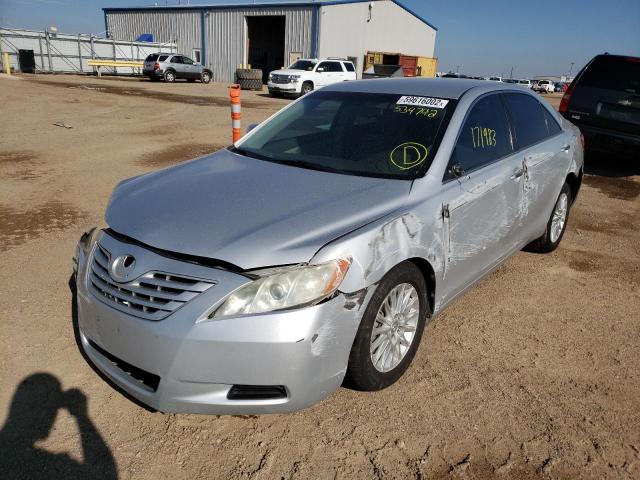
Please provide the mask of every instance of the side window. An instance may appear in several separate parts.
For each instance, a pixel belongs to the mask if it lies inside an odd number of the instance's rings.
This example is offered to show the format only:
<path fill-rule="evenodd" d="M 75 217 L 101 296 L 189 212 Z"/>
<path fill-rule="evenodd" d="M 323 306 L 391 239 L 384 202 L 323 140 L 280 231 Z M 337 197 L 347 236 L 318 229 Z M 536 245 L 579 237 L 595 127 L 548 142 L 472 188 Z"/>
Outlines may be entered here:
<path fill-rule="evenodd" d="M 158 59 L 159 62 L 165 62 L 168 57 L 168 55 L 161 55 Z"/>
<path fill-rule="evenodd" d="M 316 70 L 317 71 L 322 68 L 324 72 L 326 72 L 330 71 L 328 66 L 329 62 L 321 62 L 318 66 Z"/>
<path fill-rule="evenodd" d="M 175 63 L 182 64 L 182 57 L 180 56 L 173 56 L 171 59 L 170 63 Z"/>
<path fill-rule="evenodd" d="M 464 172 L 470 172 L 495 161 L 507 155 L 512 152 L 512 148 L 509 125 L 503 104 L 498 94 L 494 94 L 482 98 L 473 105 L 460 132 L 451 162 L 451 166 L 455 164 L 459 165 Z M 454 177 L 449 170 L 445 179 Z"/>
<path fill-rule="evenodd" d="M 340 62 L 329 62 L 328 61 L 330 70 L 328 71 L 335 72 L 343 72 L 343 70 L 342 66 Z"/>
<path fill-rule="evenodd" d="M 519 149 L 525 148 L 542 140 L 549 136 L 545 119 L 543 112 L 544 108 L 534 97 L 526 94 L 510 93 L 505 93 L 504 97 L 511 120 L 514 132 L 516 148 Z"/>
<path fill-rule="evenodd" d="M 346 62 L 343 64 L 346 70 L 346 71 L 351 72 L 355 72 L 355 70 L 354 65 L 350 62 Z"/>
<path fill-rule="evenodd" d="M 183 63 L 189 65 L 193 65 L 193 60 L 187 57 L 182 57 Z"/>
<path fill-rule="evenodd" d="M 540 107 L 542 108 L 546 123 L 549 136 L 553 136 L 561 132 L 561 128 L 558 123 L 548 111 L 545 107 Z"/>

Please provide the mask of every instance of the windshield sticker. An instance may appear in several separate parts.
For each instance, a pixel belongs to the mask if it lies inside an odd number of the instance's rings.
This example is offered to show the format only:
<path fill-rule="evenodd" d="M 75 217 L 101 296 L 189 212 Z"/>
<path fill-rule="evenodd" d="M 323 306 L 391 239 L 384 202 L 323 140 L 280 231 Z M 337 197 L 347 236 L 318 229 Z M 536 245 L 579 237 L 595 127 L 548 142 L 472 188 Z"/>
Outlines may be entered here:
<path fill-rule="evenodd" d="M 394 108 L 394 113 L 400 113 L 404 114 L 413 115 L 417 117 L 420 116 L 431 118 L 437 117 L 439 110 L 430 108 L 418 107 L 409 106 L 403 105 L 396 105 Z"/>
<path fill-rule="evenodd" d="M 393 149 L 390 154 L 390 160 L 393 165 L 402 170 L 408 170 L 421 164 L 426 160 L 428 153 L 427 148 L 422 144 L 415 142 L 406 142 Z"/>
<path fill-rule="evenodd" d="M 398 105 L 406 105 L 428 107 L 441 109 L 446 107 L 448 100 L 436 98 L 427 97 L 411 96 L 403 96 L 395 103 Z"/>
<path fill-rule="evenodd" d="M 480 127 L 472 127 L 471 132 L 473 144 L 473 148 L 479 148 L 494 147 L 497 145 L 496 136 L 496 131 L 492 129 L 488 128 Z"/>

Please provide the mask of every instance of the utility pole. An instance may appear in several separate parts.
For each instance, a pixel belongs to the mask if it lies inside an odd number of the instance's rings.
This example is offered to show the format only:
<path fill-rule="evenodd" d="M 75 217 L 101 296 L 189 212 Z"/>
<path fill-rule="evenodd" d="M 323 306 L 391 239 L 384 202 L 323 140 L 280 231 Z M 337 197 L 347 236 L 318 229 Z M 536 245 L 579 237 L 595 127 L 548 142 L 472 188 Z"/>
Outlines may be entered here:
<path fill-rule="evenodd" d="M 456 73 L 458 74 L 459 73 L 459 69 L 460 65 L 457 65 L 456 68 Z"/>
<path fill-rule="evenodd" d="M 510 75 L 510 79 L 513 79 L 513 66 L 511 66 Z"/>
<path fill-rule="evenodd" d="M 571 62 L 570 65 L 570 70 L 568 76 L 570 79 L 574 65 L 575 62 Z"/>

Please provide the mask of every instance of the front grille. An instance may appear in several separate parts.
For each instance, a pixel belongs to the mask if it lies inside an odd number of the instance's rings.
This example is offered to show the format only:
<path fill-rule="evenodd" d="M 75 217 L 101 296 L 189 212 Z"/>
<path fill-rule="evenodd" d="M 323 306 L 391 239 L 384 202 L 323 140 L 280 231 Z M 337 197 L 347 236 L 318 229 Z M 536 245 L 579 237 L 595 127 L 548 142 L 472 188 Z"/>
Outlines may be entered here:
<path fill-rule="evenodd" d="M 286 84 L 290 83 L 289 76 L 290 75 L 280 75 L 274 74 L 273 73 L 272 78 L 273 83 L 280 84 Z"/>
<path fill-rule="evenodd" d="M 202 280 L 164 272 L 150 271 L 127 283 L 119 283 L 114 280 L 109 273 L 110 253 L 98 243 L 94 251 L 88 278 L 90 290 L 97 298 L 114 308 L 132 315 L 149 320 L 161 320 L 215 284 L 215 282 Z"/>

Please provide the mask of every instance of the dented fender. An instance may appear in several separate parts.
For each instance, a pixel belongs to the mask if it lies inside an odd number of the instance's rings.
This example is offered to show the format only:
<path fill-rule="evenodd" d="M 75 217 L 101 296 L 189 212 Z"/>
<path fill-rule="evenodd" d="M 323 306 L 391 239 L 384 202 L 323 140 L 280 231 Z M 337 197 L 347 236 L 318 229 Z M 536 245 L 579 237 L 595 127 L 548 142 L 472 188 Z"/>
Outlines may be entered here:
<path fill-rule="evenodd" d="M 438 222 L 430 222 L 427 226 L 415 212 L 409 211 L 388 216 L 359 229 L 326 245 L 318 251 L 310 263 L 319 263 L 336 258 L 348 256 L 352 259 L 351 266 L 339 289 L 346 294 L 360 291 L 378 283 L 387 272 L 402 261 L 413 258 L 420 258 L 430 263 L 437 275 L 442 271 L 444 254 L 442 246 L 442 225 L 438 226 Z"/>

